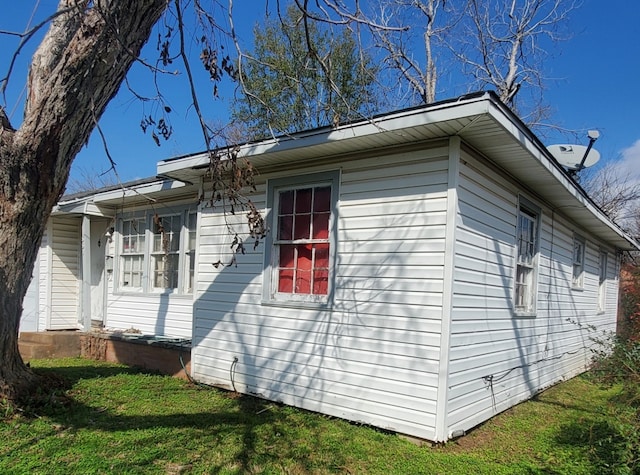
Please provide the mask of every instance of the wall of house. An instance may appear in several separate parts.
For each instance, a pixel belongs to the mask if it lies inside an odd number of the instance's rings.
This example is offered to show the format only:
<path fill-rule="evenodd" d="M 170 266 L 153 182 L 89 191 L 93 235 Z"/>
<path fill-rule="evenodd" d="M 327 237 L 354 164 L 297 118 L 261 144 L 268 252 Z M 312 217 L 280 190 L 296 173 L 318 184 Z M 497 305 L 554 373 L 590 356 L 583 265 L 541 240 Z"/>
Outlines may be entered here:
<path fill-rule="evenodd" d="M 232 216 L 223 217 L 218 208 L 201 210 L 192 358 L 193 374 L 198 380 L 297 406 L 426 438 L 432 438 L 435 432 L 437 391 L 440 349 L 448 172 L 448 147 L 442 143 L 429 149 L 396 154 L 388 157 L 375 157 L 305 168 L 300 174 L 340 169 L 335 297 L 332 308 L 327 310 L 262 303 L 264 242 L 255 249 L 248 240 L 246 254 L 237 256 L 237 265 L 213 266 L 220 261 L 227 263 L 231 260 L 229 225 L 247 226 Z M 262 182 L 250 199 L 260 208 L 265 208 L 266 183 Z M 283 174 L 270 174 L 261 178 L 277 178 Z"/>
<path fill-rule="evenodd" d="M 51 252 L 50 243 L 50 239 L 51 229 L 49 224 L 46 229 L 41 242 L 38 259 L 38 273 L 37 278 L 39 279 L 38 284 L 38 302 L 39 306 L 38 313 L 38 325 L 37 332 L 46 328 L 49 312 L 49 302 L 48 298 L 51 281 L 50 270 L 50 256 Z M 34 273 L 36 272 L 34 268 Z"/>
<path fill-rule="evenodd" d="M 107 242 L 106 258 L 111 261 L 106 270 L 106 311 L 103 324 L 105 329 L 115 331 L 135 331 L 143 334 L 191 339 L 193 312 L 193 295 L 174 292 L 161 293 L 157 292 L 124 291 L 118 288 L 118 253 L 117 248 L 120 238 L 118 228 L 121 216 L 125 214 L 152 212 L 152 208 L 139 206 L 134 208 L 128 208 L 119 212 L 116 218 L 115 232 L 111 240 Z M 188 202 L 158 202 L 153 209 L 172 214 L 182 212 L 188 204 L 192 204 L 192 200 Z M 147 254 L 146 260 L 147 276 L 150 271 L 150 261 Z M 151 242 L 151 236 L 148 232 L 146 238 L 147 242 Z"/>
<path fill-rule="evenodd" d="M 46 330 L 79 329 L 79 311 L 81 251 L 80 238 L 80 221 L 76 218 L 70 218 L 54 217 L 51 222 L 51 239 L 49 243 L 51 250 L 50 260 L 51 272 L 51 283 L 48 296 L 49 314 Z"/>
<path fill-rule="evenodd" d="M 118 331 L 133 330 L 145 334 L 181 338 L 191 338 L 193 296 L 188 296 L 164 294 L 146 294 L 122 293 L 114 292 L 113 279 L 109 279 L 107 313 L 104 324 L 106 329 Z"/>
<path fill-rule="evenodd" d="M 46 230 L 43 236 L 34 267 L 32 278 L 23 303 L 23 312 L 21 318 L 19 332 L 34 332 L 45 328 L 46 322 L 46 308 L 48 281 L 48 261 L 47 234 Z"/>
<path fill-rule="evenodd" d="M 615 329 L 618 286 L 615 249 L 605 248 L 584 229 L 578 228 L 562 216 L 562 209 L 553 210 L 538 200 L 534 191 L 521 189 L 511 180 L 465 151 L 460 167 L 458 196 L 459 204 L 452 303 L 447 418 L 448 432 L 464 431 L 555 383 L 584 371 L 590 360 L 589 346 L 593 344 L 591 338 Z M 515 250 L 518 198 L 519 193 L 540 206 L 542 213 L 540 252 L 536 316 L 514 316 L 513 299 L 515 268 Z M 572 289 L 573 232 L 579 233 L 586 241 L 584 288 L 579 290 Z M 601 249 L 608 250 L 605 312 L 598 312 L 599 255 Z M 590 324 L 598 328 L 595 333 L 587 328 Z"/>

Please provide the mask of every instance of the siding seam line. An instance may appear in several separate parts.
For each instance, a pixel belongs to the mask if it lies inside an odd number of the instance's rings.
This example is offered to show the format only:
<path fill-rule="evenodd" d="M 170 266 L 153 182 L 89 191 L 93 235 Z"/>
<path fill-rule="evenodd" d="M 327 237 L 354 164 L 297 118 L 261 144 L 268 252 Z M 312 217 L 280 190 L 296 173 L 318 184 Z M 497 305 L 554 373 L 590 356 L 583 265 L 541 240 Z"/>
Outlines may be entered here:
<path fill-rule="evenodd" d="M 453 306 L 453 280 L 454 274 L 453 270 L 455 253 L 456 229 L 458 198 L 457 190 L 459 182 L 459 168 L 461 153 L 461 140 L 457 135 L 449 138 L 449 157 L 447 203 L 447 209 L 445 247 L 445 260 L 443 274 L 443 300 L 441 320 L 441 331 L 440 354 L 436 409 L 436 441 L 444 441 L 448 439 L 448 396 L 451 324 L 451 314 Z"/>

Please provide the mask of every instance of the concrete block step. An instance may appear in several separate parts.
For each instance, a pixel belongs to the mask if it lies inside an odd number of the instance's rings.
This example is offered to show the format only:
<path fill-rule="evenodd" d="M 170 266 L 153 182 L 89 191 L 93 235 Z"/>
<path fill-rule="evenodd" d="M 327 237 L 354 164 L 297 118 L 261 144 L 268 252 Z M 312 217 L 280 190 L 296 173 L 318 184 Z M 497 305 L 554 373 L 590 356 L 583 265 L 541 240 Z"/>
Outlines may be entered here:
<path fill-rule="evenodd" d="M 81 341 L 82 333 L 78 332 L 26 332 L 20 334 L 18 344 L 20 352 L 24 360 L 43 358 L 62 357 L 71 357 L 80 356 L 81 348 Z"/>

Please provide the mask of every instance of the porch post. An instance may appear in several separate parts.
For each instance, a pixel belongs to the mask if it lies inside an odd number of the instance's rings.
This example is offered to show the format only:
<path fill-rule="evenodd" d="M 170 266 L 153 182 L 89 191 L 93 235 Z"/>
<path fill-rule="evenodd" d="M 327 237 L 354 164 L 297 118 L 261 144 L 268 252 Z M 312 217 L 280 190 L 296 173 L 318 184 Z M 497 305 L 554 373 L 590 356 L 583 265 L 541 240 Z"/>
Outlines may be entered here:
<path fill-rule="evenodd" d="M 91 224 L 89 216 L 85 214 L 82 218 L 81 257 L 81 274 L 82 284 L 81 289 L 80 318 L 83 329 L 86 333 L 91 330 L 91 243 L 90 239 L 91 233 Z"/>

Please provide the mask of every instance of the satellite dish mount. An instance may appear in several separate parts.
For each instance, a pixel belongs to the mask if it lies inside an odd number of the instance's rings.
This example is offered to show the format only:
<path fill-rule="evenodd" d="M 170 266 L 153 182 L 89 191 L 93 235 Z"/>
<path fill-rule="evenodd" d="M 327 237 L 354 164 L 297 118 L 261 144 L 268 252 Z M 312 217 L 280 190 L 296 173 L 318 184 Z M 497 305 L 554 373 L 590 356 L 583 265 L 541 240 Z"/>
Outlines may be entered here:
<path fill-rule="evenodd" d="M 571 171 L 571 174 L 574 175 L 585 167 L 585 162 L 595 142 L 599 137 L 599 131 L 595 130 L 588 130 L 589 143 L 587 146 L 586 150 L 581 161 L 579 165 L 576 169 Z"/>
<path fill-rule="evenodd" d="M 557 161 L 561 165 L 566 169 L 570 176 L 575 177 L 578 172 L 594 165 L 600 160 L 600 153 L 592 147 L 599 136 L 598 130 L 588 130 L 589 144 L 586 146 L 581 145 L 563 144 L 550 145 L 547 148 Z"/>

